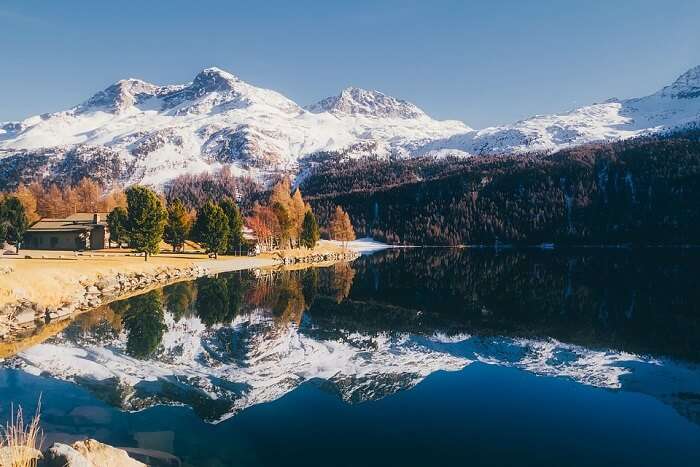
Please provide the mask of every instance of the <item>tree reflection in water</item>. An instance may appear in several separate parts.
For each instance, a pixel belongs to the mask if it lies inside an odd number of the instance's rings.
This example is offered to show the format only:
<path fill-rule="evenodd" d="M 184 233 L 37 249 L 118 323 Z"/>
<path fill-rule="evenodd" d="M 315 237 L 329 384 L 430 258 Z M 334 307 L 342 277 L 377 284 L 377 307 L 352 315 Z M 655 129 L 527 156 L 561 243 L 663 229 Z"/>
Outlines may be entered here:
<path fill-rule="evenodd" d="M 541 338 L 549 338 L 596 348 L 605 347 L 637 353 L 665 355 L 700 362 L 700 260 L 697 250 L 618 250 L 604 249 L 542 251 L 538 250 L 444 249 L 415 249 L 411 250 L 392 250 L 325 268 L 267 271 L 254 275 L 246 271 L 172 285 L 164 289 L 166 307 L 176 321 L 184 317 L 197 316 L 207 327 L 230 324 L 238 315 L 255 313 L 269 316 L 279 326 L 300 325 L 306 313 L 317 326 L 302 332 L 333 333 L 335 328 L 368 334 L 396 332 L 489 335 Z M 127 331 L 140 326 L 137 312 L 126 313 L 133 307 L 146 308 L 138 302 L 150 299 L 137 297 L 112 304 L 99 314 L 86 315 L 79 320 L 82 330 L 70 329 L 65 332 L 86 334 L 89 327 L 94 337 L 116 335 L 120 332 L 120 318 L 125 317 Z M 142 319 L 153 330 L 145 335 L 157 336 L 162 316 L 152 311 Z"/>
<path fill-rule="evenodd" d="M 176 322 L 180 321 L 183 317 L 188 317 L 192 315 L 194 311 L 194 305 L 196 297 L 196 286 L 194 282 L 190 281 L 176 283 L 164 288 L 164 292 L 167 310 L 174 315 L 173 317 Z"/>
<path fill-rule="evenodd" d="M 162 290 L 158 289 L 130 299 L 128 309 L 121 320 L 127 332 L 127 352 L 135 358 L 146 359 L 154 355 L 160 344 L 166 327 L 164 321 L 163 298 Z"/>

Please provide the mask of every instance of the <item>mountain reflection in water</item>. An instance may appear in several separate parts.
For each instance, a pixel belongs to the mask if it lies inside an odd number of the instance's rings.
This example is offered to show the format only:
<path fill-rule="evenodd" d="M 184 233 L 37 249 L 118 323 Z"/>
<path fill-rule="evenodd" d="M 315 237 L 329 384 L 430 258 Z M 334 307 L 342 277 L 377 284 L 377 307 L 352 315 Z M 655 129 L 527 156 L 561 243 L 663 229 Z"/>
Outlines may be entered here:
<path fill-rule="evenodd" d="M 391 250 L 328 268 L 260 273 L 231 273 L 170 286 L 106 306 L 80 318 L 59 335 L 6 361 L 5 365 L 76 382 L 110 404 L 131 411 L 159 404 L 185 404 L 207 421 L 218 422 L 254 405 L 277 399 L 312 379 L 350 404 L 379 399 L 414 386 L 435 371 L 457 371 L 475 362 L 518 368 L 539 375 L 564 377 L 587 385 L 645 393 L 663 401 L 694 422 L 700 422 L 700 254 L 692 250 L 644 250 L 510 251 L 437 249 Z"/>

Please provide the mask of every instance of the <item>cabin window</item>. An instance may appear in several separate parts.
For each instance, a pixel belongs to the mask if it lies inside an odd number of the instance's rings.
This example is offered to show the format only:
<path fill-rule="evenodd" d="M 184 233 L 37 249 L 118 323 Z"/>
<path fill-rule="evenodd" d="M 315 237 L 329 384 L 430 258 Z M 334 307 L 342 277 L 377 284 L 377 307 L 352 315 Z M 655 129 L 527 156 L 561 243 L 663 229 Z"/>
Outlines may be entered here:
<path fill-rule="evenodd" d="M 55 248 L 58 244 L 59 240 L 58 237 L 52 237 L 51 236 L 50 241 L 51 248 Z"/>

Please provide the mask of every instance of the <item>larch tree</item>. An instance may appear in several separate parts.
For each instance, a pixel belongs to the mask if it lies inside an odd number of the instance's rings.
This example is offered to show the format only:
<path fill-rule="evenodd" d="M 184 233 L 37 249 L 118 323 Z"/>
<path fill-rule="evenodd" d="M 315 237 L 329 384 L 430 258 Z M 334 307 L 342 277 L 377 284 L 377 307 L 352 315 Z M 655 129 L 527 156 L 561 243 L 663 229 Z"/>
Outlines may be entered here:
<path fill-rule="evenodd" d="M 288 178 L 284 178 L 273 187 L 269 200 L 269 205 L 278 217 L 279 229 L 277 233 L 279 238 L 280 248 L 290 246 L 293 238 L 296 237 L 295 228 L 296 227 L 294 209 L 294 204 L 290 194 L 291 186 L 290 182 Z"/>
<path fill-rule="evenodd" d="M 272 206 L 272 209 L 278 220 L 278 225 L 279 229 L 278 233 L 280 248 L 291 246 L 291 241 L 294 225 L 292 214 L 288 206 L 286 206 L 279 202 L 275 202 Z"/>
<path fill-rule="evenodd" d="M 64 217 L 69 213 L 64 198 L 64 194 L 56 184 L 52 184 L 39 200 L 39 207 L 42 214 L 47 217 L 52 218 L 57 218 Z"/>
<path fill-rule="evenodd" d="M 310 209 L 306 211 L 303 219 L 300 237 L 300 244 L 308 248 L 314 248 L 320 238 L 320 232 L 317 221 L 312 211 Z"/>
<path fill-rule="evenodd" d="M 267 206 L 255 203 L 252 210 L 252 215 L 247 218 L 246 221 L 257 237 L 260 244 L 264 245 L 266 249 L 272 249 L 274 245 L 274 238 L 279 230 L 279 222 L 277 217 L 271 208 Z"/>
<path fill-rule="evenodd" d="M 88 178 L 84 178 L 74 187 L 79 203 L 78 205 L 81 212 L 97 212 L 102 190 L 100 186 L 94 181 Z"/>
<path fill-rule="evenodd" d="M 310 209 L 303 200 L 301 191 L 298 187 L 292 196 L 291 201 L 291 208 L 292 218 L 294 225 L 294 235 L 295 239 L 300 239 L 301 234 L 302 230 L 302 226 L 306 212 Z"/>
<path fill-rule="evenodd" d="M 28 187 L 21 183 L 11 195 L 15 197 L 19 200 L 23 207 L 28 224 L 32 224 L 41 218 L 37 212 L 37 199 L 34 193 Z"/>
<path fill-rule="evenodd" d="M 218 258 L 218 254 L 225 253 L 228 245 L 229 231 L 229 222 L 227 217 L 223 210 L 217 205 L 209 201 L 203 207 L 198 210 L 196 220 L 193 227 L 192 232 L 194 240 L 201 244 L 205 249 L 208 254 L 214 254 L 214 258 Z"/>
<path fill-rule="evenodd" d="M 72 187 L 66 187 L 63 191 L 63 200 L 65 215 L 71 215 L 79 212 L 80 206 L 80 201 L 78 197 L 77 191 Z"/>
<path fill-rule="evenodd" d="M 110 242 L 114 241 L 120 249 L 123 244 L 127 239 L 128 212 L 122 207 L 117 206 L 107 215 L 107 221 L 110 237 Z"/>
<path fill-rule="evenodd" d="M 335 210 L 330 221 L 329 231 L 332 239 L 341 241 L 344 244 L 355 239 L 355 232 L 348 214 L 340 206 L 336 206 Z"/>
<path fill-rule="evenodd" d="M 123 189 L 115 188 L 112 190 L 98 202 L 98 209 L 103 212 L 110 212 L 116 207 L 126 207 L 126 197 Z"/>
<path fill-rule="evenodd" d="M 139 252 L 143 252 L 146 262 L 149 255 L 158 253 L 160 244 L 162 240 L 167 214 L 163 207 L 160 199 L 154 191 L 142 186 L 133 186 L 126 191 L 128 216 L 127 225 L 127 233 L 130 246 Z"/>
<path fill-rule="evenodd" d="M 238 205 L 230 198 L 226 198 L 220 202 L 219 205 L 226 215 L 229 223 L 229 237 L 227 251 L 230 255 L 240 250 L 244 242 L 242 228 L 243 230 L 243 219 Z"/>

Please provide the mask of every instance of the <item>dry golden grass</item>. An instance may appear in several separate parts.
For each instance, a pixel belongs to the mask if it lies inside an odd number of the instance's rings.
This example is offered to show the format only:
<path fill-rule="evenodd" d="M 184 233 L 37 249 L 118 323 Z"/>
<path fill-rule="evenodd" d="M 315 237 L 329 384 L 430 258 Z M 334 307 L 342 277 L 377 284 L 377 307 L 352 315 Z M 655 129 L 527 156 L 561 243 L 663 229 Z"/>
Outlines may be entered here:
<path fill-rule="evenodd" d="M 130 273 L 135 272 L 152 272 L 167 266 L 176 266 L 185 267 L 209 259 L 204 255 L 188 254 L 186 255 L 161 255 L 150 257 L 147 263 L 143 257 L 118 255 L 96 256 L 81 256 L 76 259 L 51 259 L 47 258 L 27 259 L 22 258 L 2 259 L 2 264 L 12 267 L 13 271 L 2 276 L 0 283 L 0 306 L 22 299 L 46 306 L 57 306 L 66 301 L 71 301 L 83 288 L 80 280 L 95 281 L 102 276 L 116 274 L 116 272 Z"/>
<path fill-rule="evenodd" d="M 218 272 L 274 266 L 279 259 L 294 257 L 300 258 L 312 253 L 337 253 L 345 250 L 341 246 L 322 241 L 312 250 L 303 248 L 266 253 L 253 257 L 221 255 L 218 260 L 209 259 L 207 255 L 195 253 L 188 249 L 185 253 L 175 254 L 166 253 L 150 257 L 146 263 L 142 256 L 127 256 L 128 250 L 111 249 L 98 252 L 87 252 L 83 255 L 77 256 L 63 252 L 48 252 L 25 250 L 17 257 L 0 259 L 0 264 L 11 267 L 13 271 L 3 275 L 0 281 L 0 306 L 20 300 L 25 300 L 47 307 L 56 307 L 65 302 L 70 302 L 83 291 L 84 286 L 81 282 L 95 282 L 101 277 L 113 275 L 117 273 L 152 272 L 167 266 L 176 266 L 185 267 L 198 263 L 214 272 Z M 24 259 L 25 254 L 32 259 Z M 190 243 L 189 248 L 197 246 Z"/>
<path fill-rule="evenodd" d="M 20 405 L 15 414 L 14 405 L 11 409 L 11 418 L 0 431 L 0 465 L 11 467 L 36 467 L 40 458 L 41 445 L 43 442 L 43 435 L 39 424 L 40 420 L 40 413 L 41 401 L 39 401 L 36 412 L 29 423 L 25 424 L 24 419 L 23 411 Z"/>

